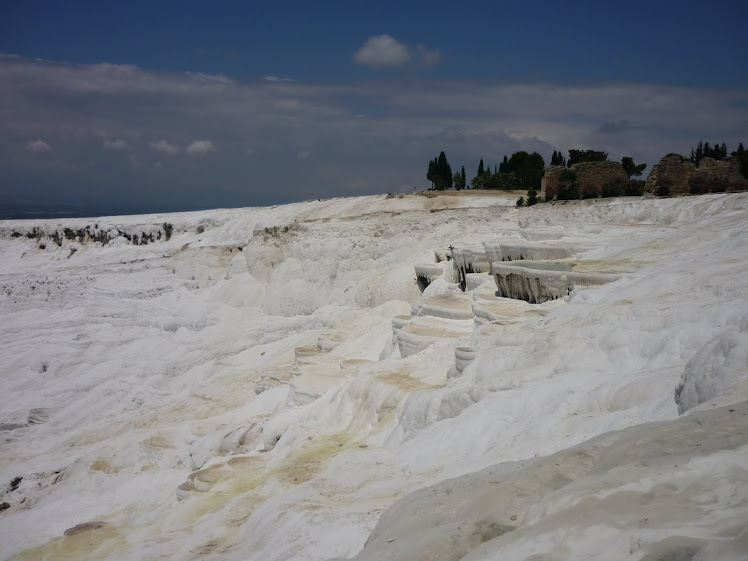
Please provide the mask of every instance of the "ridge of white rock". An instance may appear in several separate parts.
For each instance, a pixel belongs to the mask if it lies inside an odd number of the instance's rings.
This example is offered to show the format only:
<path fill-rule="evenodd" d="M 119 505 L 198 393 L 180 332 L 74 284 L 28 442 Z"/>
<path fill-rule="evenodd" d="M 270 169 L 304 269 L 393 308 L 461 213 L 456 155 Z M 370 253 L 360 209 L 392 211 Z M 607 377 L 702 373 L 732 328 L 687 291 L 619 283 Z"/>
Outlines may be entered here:
<path fill-rule="evenodd" d="M 1 556 L 8 559 L 179 559 L 264 560 L 359 558 L 364 559 L 660 559 L 668 555 L 740 560 L 748 519 L 745 504 L 748 437 L 744 426 L 748 393 L 744 328 L 748 319 L 748 195 L 736 194 L 664 199 L 619 199 L 514 207 L 514 196 L 465 193 L 451 195 L 335 199 L 272 207 L 151 216 L 0 223 L 0 370 L 6 399 L 0 407 L 0 500 L 10 506 L 0 513 Z M 536 271 L 547 261 L 564 264 L 568 274 L 617 274 L 616 282 L 586 286 L 576 283 L 561 297 L 538 304 L 502 297 L 487 264 Z M 172 237 L 144 245 L 128 243 L 124 236 L 92 244 L 62 237 L 60 246 L 12 232 L 83 230 L 92 223 L 129 232 L 172 225 Z M 431 280 L 419 288 L 415 268 Z"/>
<path fill-rule="evenodd" d="M 519 241 L 509 240 L 488 240 L 483 243 L 485 250 L 486 258 L 488 263 L 503 261 L 524 260 L 553 260 L 564 259 L 573 256 L 575 251 L 568 247 L 557 245 L 552 245 L 547 242 L 543 243 L 526 240 Z"/>

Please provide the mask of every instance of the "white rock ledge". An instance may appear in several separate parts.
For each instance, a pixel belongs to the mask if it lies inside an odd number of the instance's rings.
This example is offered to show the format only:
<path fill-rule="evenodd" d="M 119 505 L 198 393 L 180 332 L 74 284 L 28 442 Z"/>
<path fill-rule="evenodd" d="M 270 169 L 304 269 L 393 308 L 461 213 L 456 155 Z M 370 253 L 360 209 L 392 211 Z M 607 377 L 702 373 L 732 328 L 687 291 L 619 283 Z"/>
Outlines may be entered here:
<path fill-rule="evenodd" d="M 616 274 L 604 273 L 577 273 L 570 270 L 572 265 L 556 264 L 522 264 L 499 262 L 491 262 L 491 273 L 496 283 L 497 291 L 500 296 L 526 301 L 532 303 L 539 303 L 568 296 L 572 289 L 578 286 L 592 286 L 604 284 L 617 280 L 620 276 Z"/>

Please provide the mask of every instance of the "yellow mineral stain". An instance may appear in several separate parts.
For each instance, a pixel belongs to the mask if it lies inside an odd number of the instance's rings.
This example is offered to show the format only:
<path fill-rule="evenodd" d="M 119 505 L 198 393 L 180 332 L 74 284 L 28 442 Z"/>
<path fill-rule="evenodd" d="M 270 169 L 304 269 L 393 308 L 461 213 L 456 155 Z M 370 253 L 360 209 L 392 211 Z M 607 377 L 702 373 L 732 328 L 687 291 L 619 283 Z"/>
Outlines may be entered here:
<path fill-rule="evenodd" d="M 180 524 L 193 524 L 207 514 L 213 513 L 221 509 L 230 501 L 236 497 L 244 495 L 261 485 L 265 479 L 265 469 L 264 462 L 258 458 L 233 458 L 226 463 L 201 470 L 190 475 L 187 482 L 179 488 L 188 494 L 186 499 L 179 503 L 178 520 Z M 250 504 L 254 505 L 255 501 L 250 499 Z"/>
<path fill-rule="evenodd" d="M 382 374 L 376 376 L 376 379 L 393 386 L 395 386 L 406 391 L 414 391 L 433 388 L 431 386 L 422 382 L 404 371 L 399 371 L 397 372 L 389 372 Z"/>
<path fill-rule="evenodd" d="M 149 450 L 160 450 L 174 448 L 174 445 L 165 437 L 161 435 L 157 434 L 145 440 L 141 443 L 142 448 Z"/>
<path fill-rule="evenodd" d="M 58 561 L 99 560 L 113 557 L 126 550 L 126 541 L 113 526 L 100 522 L 92 522 L 79 525 L 68 529 L 63 536 L 55 538 L 40 546 L 26 550 L 13 557 L 9 561 Z"/>
<path fill-rule="evenodd" d="M 347 433 L 342 432 L 317 439 L 298 452 L 292 454 L 283 460 L 280 465 L 269 474 L 275 476 L 281 483 L 292 486 L 301 484 L 311 479 L 325 468 L 331 458 L 345 449 L 351 438 Z"/>
<path fill-rule="evenodd" d="M 89 468 L 92 471 L 97 471 L 102 472 L 108 474 L 114 474 L 119 473 L 123 468 L 119 466 L 112 466 L 108 460 L 99 458 L 93 462 Z"/>
<path fill-rule="evenodd" d="M 574 272 L 581 273 L 617 273 L 632 272 L 642 265 L 642 262 L 634 262 L 629 259 L 622 259 L 620 260 L 584 260 L 568 263 Z"/>

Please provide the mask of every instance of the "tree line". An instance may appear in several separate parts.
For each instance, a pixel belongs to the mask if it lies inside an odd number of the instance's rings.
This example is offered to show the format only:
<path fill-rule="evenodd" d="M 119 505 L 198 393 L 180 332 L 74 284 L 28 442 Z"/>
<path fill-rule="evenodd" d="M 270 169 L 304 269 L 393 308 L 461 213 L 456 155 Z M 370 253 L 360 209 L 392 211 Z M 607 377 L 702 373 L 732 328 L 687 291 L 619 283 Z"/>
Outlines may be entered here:
<path fill-rule="evenodd" d="M 545 169 L 545 161 L 538 152 L 515 151 L 510 157 L 505 156 L 493 170 L 480 159 L 476 173 L 468 183 L 464 165 L 454 174 L 443 150 L 435 159 L 429 161 L 427 178 L 432 184 L 432 189 L 441 190 L 452 188 L 464 189 L 527 190 L 527 200 L 522 197 L 517 201 L 518 205 L 533 205 L 537 200 L 537 192 L 540 188 Z M 561 151 L 554 150 L 550 160 L 550 166 L 562 166 L 568 169 L 563 174 L 562 183 L 568 187 L 568 198 L 586 198 L 585 193 L 577 193 L 574 174 L 569 168 L 578 163 L 608 161 L 608 152 L 588 149 L 570 149 L 566 158 Z M 630 181 L 624 185 L 611 185 L 604 188 L 599 196 L 640 195 L 643 182 L 632 181 L 632 177 L 640 177 L 647 164 L 636 164 L 632 157 L 624 156 L 621 160 L 621 164 Z M 710 145 L 700 141 L 688 158 L 680 157 L 697 165 L 705 156 L 719 160 L 727 157 L 726 143 Z M 743 176 L 748 178 L 748 153 L 740 143 L 737 151 L 730 153 L 738 159 Z"/>
<path fill-rule="evenodd" d="M 524 190 L 538 190 L 545 170 L 545 161 L 538 152 L 515 151 L 509 158 L 505 155 L 499 164 L 492 171 L 490 165 L 486 166 L 481 158 L 478 165 L 476 174 L 468 184 L 464 165 L 454 175 L 443 150 L 435 159 L 429 161 L 427 178 L 432 184 L 432 188 L 442 190 L 450 188 L 463 189 L 468 187 L 475 189 Z M 571 166 L 577 163 L 607 161 L 608 154 L 603 151 L 571 149 L 567 160 L 560 151 L 554 151 L 551 157 L 551 165 Z M 624 157 L 621 163 L 629 176 L 640 176 L 646 164 L 636 165 L 632 157 Z M 528 201 L 535 199 L 528 194 Z"/>

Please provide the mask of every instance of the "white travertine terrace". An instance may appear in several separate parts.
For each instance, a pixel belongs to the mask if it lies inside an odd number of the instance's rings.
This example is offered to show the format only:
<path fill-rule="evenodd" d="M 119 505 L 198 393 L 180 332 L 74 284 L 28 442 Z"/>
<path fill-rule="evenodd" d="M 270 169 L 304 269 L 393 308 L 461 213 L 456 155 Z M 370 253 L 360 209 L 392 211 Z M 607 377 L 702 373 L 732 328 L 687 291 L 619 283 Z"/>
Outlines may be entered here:
<path fill-rule="evenodd" d="M 466 346 L 459 346 L 455 348 L 455 369 L 460 375 L 464 370 L 478 355 L 478 350 L 472 347 Z"/>
<path fill-rule="evenodd" d="M 466 279 L 466 275 L 470 273 L 475 273 L 488 272 L 490 265 L 486 257 L 486 253 L 483 247 L 454 247 L 452 250 L 452 260 L 458 276 L 459 282 L 463 289 L 465 288 Z"/>
<path fill-rule="evenodd" d="M 415 316 L 407 324 L 400 328 L 394 328 L 394 334 L 402 357 L 406 357 L 417 353 L 425 349 L 437 341 L 441 340 L 454 341 L 469 338 L 473 330 L 473 321 L 465 319 L 461 320 L 452 320 L 430 316 Z"/>
<path fill-rule="evenodd" d="M 626 198 L 515 207 L 516 195 L 463 193 L 323 200 L 259 209 L 216 210 L 171 215 L 0 223 L 0 371 L 4 398 L 0 404 L 0 505 L 0 543 L 4 559 L 271 561 L 353 559 L 365 560 L 502 561 L 601 559 L 617 561 L 744 561 L 748 550 L 748 337 L 748 193 L 662 199 Z M 487 262 L 528 275 L 616 274 L 618 281 L 588 287 L 574 282 L 568 295 L 538 304 L 498 296 L 495 279 L 486 272 L 466 272 Z M 573 250 L 573 257 L 528 260 L 550 255 L 521 249 L 522 260 L 501 260 L 501 245 L 529 247 L 523 240 Z M 449 245 L 472 248 L 462 254 L 464 293 L 457 285 Z M 419 293 L 412 267 L 425 261 L 430 285 Z M 121 233 L 82 243 L 78 230 L 111 232 Z M 472 251 L 492 239 L 492 258 Z M 146 246 L 132 241 L 139 232 L 155 234 Z M 174 225 L 167 241 L 163 224 Z"/>
<path fill-rule="evenodd" d="M 496 282 L 498 294 L 505 297 L 523 300 L 532 303 L 539 303 L 568 296 L 574 287 L 593 286 L 612 282 L 618 279 L 619 275 L 607 273 L 576 273 L 567 265 L 559 263 L 546 263 L 542 269 L 539 265 L 514 262 L 510 264 L 502 262 L 491 262 L 491 272 Z"/>
<path fill-rule="evenodd" d="M 564 259 L 574 255 L 574 251 L 568 247 L 556 245 L 549 245 L 531 241 L 502 240 L 500 241 L 488 241 L 484 242 L 485 253 L 488 262 L 523 260 L 549 260 Z"/>
<path fill-rule="evenodd" d="M 415 316 L 429 316 L 459 320 L 472 320 L 473 316 L 471 309 L 471 295 L 450 293 L 421 299 L 413 303 L 411 307 L 411 314 Z"/>
<path fill-rule="evenodd" d="M 444 273 L 444 268 L 441 264 L 427 263 L 419 263 L 414 266 L 419 286 L 422 291 L 438 278 L 442 277 Z"/>

